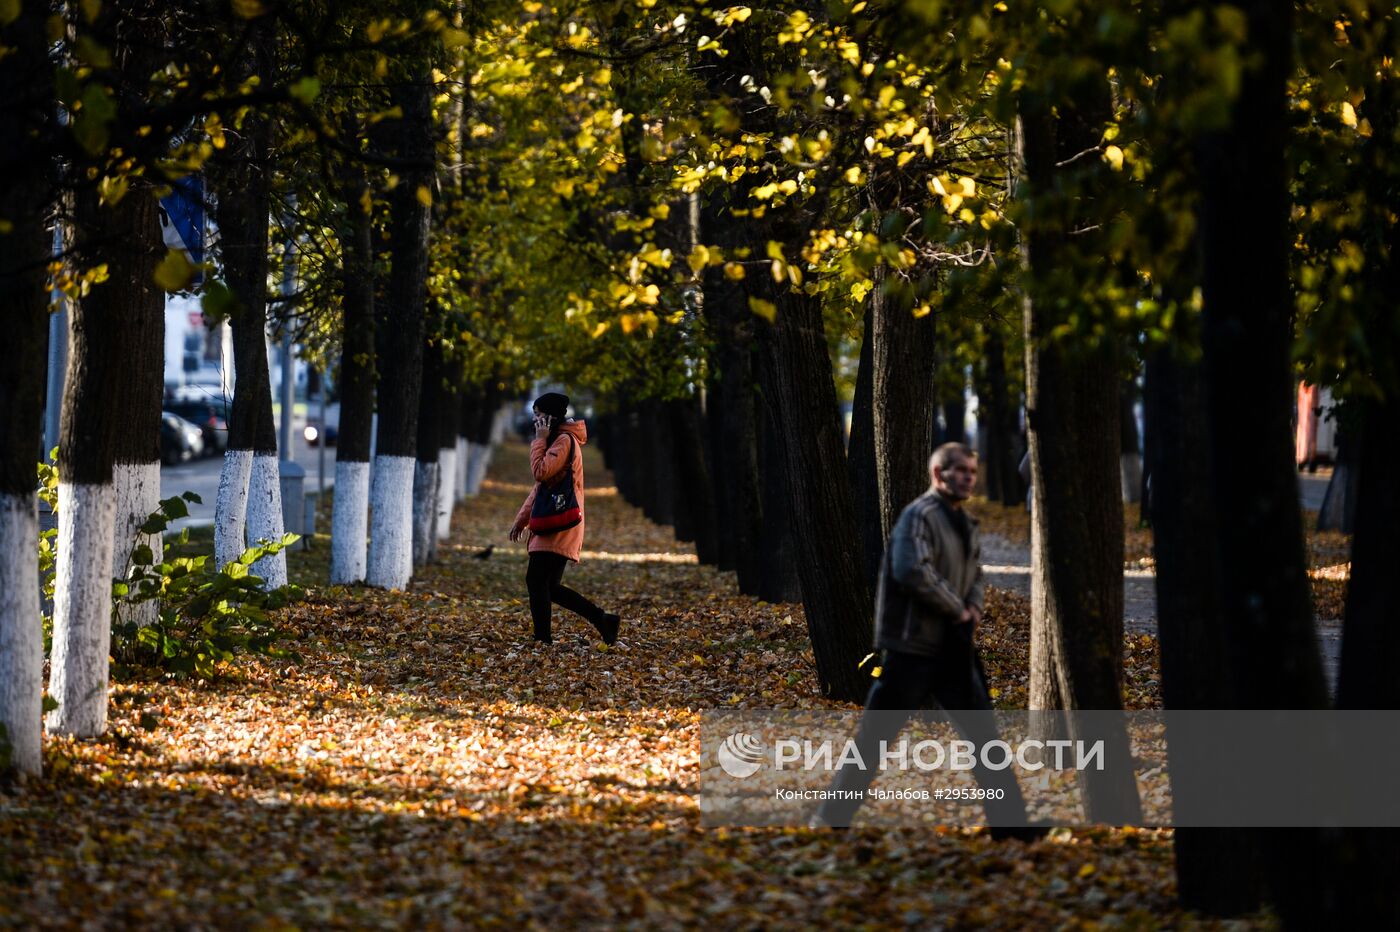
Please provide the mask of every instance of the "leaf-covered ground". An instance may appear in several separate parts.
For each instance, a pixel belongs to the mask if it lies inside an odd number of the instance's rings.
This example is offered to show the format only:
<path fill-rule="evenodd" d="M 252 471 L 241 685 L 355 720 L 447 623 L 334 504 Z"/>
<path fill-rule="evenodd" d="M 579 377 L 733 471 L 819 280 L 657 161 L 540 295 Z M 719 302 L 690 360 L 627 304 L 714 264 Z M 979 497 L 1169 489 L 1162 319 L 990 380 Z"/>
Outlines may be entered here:
<path fill-rule="evenodd" d="M 453 537 L 407 593 L 321 588 L 285 614 L 303 662 L 283 667 L 244 661 L 214 683 L 127 681 L 114 690 L 111 732 L 99 742 L 49 741 L 46 779 L 0 794 L 0 926 L 31 927 L 174 925 L 187 927 L 458 926 L 810 927 L 816 925 L 1027 928 L 1186 927 L 1205 923 L 1175 908 L 1170 834 L 1150 831 L 1061 830 L 1033 846 L 994 842 L 977 830 L 917 831 L 701 830 L 696 800 L 699 712 L 710 707 L 820 707 L 800 607 L 765 604 L 737 595 L 732 578 L 696 564 L 692 551 L 618 499 L 590 450 L 587 553 L 565 579 L 626 618 L 620 642 L 606 650 L 577 618 L 556 618 L 554 646 L 533 647 L 523 588 L 524 554 L 503 537 L 526 487 L 523 446 L 504 447 L 483 494 L 458 511 Z M 1025 600 L 994 594 L 983 638 L 999 705 L 1024 701 Z M 1129 646 L 1130 702 L 1155 705 L 1155 643 Z M 297 557 L 302 572 L 316 571 L 325 549 Z M 490 542 L 497 547 L 488 561 L 471 557 Z"/>

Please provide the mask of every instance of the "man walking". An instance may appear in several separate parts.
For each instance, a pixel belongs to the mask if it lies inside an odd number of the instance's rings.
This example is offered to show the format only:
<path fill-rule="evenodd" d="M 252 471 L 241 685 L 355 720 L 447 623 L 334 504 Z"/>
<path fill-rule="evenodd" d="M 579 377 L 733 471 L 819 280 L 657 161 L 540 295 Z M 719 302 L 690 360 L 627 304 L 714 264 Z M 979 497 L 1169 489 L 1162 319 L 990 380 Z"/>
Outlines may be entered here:
<path fill-rule="evenodd" d="M 929 461 L 931 488 L 904 509 L 893 528 L 881 566 L 876 598 L 876 647 L 885 652 L 881 672 L 869 693 L 856 742 L 862 760 L 870 763 L 869 769 L 846 767 L 837 772 L 832 789 L 848 792 L 823 803 L 813 818 L 814 826 L 848 826 L 860 804 L 854 791 L 866 791 L 874 777 L 882 745 L 892 743 L 913 710 L 924 708 L 931 697 L 944 709 L 963 736 L 980 747 L 998 738 L 992 706 L 972 636 L 983 612 L 984 589 L 977 522 L 962 509 L 976 483 L 978 466 L 975 454 L 964 444 L 950 443 L 937 447 Z M 982 789 L 1001 791 L 1002 799 L 987 799 L 984 804 L 993 837 L 1037 838 L 1045 834 L 1042 828 L 1027 826 L 1023 799 L 1012 768 L 993 770 L 981 766 L 979 753 L 975 773 Z"/>

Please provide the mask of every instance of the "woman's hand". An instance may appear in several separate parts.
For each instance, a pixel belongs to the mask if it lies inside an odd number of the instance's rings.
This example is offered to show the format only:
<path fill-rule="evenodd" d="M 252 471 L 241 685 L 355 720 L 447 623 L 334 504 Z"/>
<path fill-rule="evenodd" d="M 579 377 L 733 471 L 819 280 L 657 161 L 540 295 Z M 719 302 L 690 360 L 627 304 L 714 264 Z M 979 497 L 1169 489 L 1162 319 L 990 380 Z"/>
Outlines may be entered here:
<path fill-rule="evenodd" d="M 509 533 L 509 541 L 515 542 L 521 539 L 523 535 L 529 534 L 528 533 L 526 524 L 521 523 L 513 526 Z"/>
<path fill-rule="evenodd" d="M 552 417 L 544 414 L 538 414 L 534 419 L 534 424 L 536 432 L 536 439 L 547 439 L 552 425 Z"/>

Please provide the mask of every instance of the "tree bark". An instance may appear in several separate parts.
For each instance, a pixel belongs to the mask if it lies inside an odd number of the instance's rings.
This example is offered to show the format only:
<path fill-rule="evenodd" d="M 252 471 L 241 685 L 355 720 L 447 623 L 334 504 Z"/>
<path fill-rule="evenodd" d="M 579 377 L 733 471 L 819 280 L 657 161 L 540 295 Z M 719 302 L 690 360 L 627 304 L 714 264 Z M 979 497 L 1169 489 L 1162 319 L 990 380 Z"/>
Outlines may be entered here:
<path fill-rule="evenodd" d="M 822 691 L 831 698 L 855 702 L 862 699 L 869 682 L 857 666 L 869 652 L 872 637 L 870 596 L 864 579 L 854 507 L 844 461 L 844 448 L 819 298 L 780 290 L 774 296 L 778 309 L 772 336 L 763 344 L 774 379 L 773 409 L 781 412 L 782 429 L 773 433 L 779 439 L 790 489 L 787 511 L 765 516 L 765 527 L 780 522 L 792 527 L 803 604 Z"/>
<path fill-rule="evenodd" d="M 1156 587 L 1164 704 L 1167 709 L 1225 709 L 1237 707 L 1225 633 L 1217 509 L 1209 480 L 1213 471 L 1207 439 L 1203 378 L 1199 364 L 1186 363 L 1168 348 L 1156 351 L 1148 363 L 1145 398 L 1153 483 L 1151 520 L 1156 560 Z M 1258 909 L 1262 892 L 1253 834 L 1233 828 L 1187 828 L 1174 831 L 1179 898 L 1185 907 L 1220 916 L 1241 915 Z M 1193 772 L 1177 766 L 1170 775 L 1177 796 L 1208 792 L 1216 774 Z M 1185 740 L 1168 733 L 1169 743 Z"/>
<path fill-rule="evenodd" d="M 441 345 L 434 336 L 424 342 L 418 415 L 417 447 L 413 491 L 413 563 L 416 568 L 434 560 L 436 553 L 436 521 L 441 443 L 438 438 L 443 390 L 443 357 Z"/>
<path fill-rule="evenodd" d="M 691 537 L 695 543 L 699 562 L 711 564 L 716 562 L 716 549 L 713 489 L 706 461 L 698 399 L 693 397 L 675 401 L 670 404 L 670 418 L 673 425 L 674 450 L 677 464 L 678 494 L 676 506 L 679 512 L 683 500 L 688 508 Z"/>
<path fill-rule="evenodd" d="M 785 517 L 791 512 L 794 491 L 779 433 L 782 428 L 778 415 L 769 399 L 774 392 L 770 390 L 760 394 L 756 417 L 760 435 L 758 439 L 758 466 L 762 496 L 761 513 L 771 519 L 762 521 L 759 528 L 758 573 L 758 598 L 773 603 L 789 603 L 799 601 L 802 593 L 793 523 Z M 772 384 L 772 378 L 765 373 L 764 384 Z"/>
<path fill-rule="evenodd" d="M 52 65 L 48 62 L 43 7 L 25 4 L 17 20 L 0 29 L 0 40 L 10 51 L 0 58 L 0 83 L 10 97 L 0 111 L 0 161 L 17 169 L 0 183 L 0 218 L 9 224 L 9 234 L 0 235 L 0 306 L 6 309 L 6 338 L 0 348 L 0 720 L 12 770 L 37 777 L 42 771 L 41 744 L 43 649 L 38 580 L 35 567 L 38 539 L 34 465 L 42 447 L 41 421 L 44 402 L 44 360 L 48 320 L 46 270 L 52 243 L 45 226 L 49 194 L 48 161 L 29 151 L 31 132 L 46 132 L 55 112 Z"/>
<path fill-rule="evenodd" d="M 1008 506 L 1019 506 L 1024 502 L 1025 492 L 1020 476 L 1014 412 L 1008 385 L 1006 366 L 1005 344 L 996 323 L 991 322 L 985 358 L 987 390 L 987 417 L 984 424 L 979 423 L 979 430 L 989 430 L 987 448 L 990 461 L 988 472 L 996 478 L 988 483 L 988 498 Z"/>
<path fill-rule="evenodd" d="M 50 692 L 59 706 L 45 717 L 49 731 L 81 737 L 99 736 L 106 728 L 113 544 L 116 512 L 113 488 L 113 470 L 120 412 L 112 406 L 126 374 L 122 359 L 112 350 L 120 344 L 124 318 L 134 301 L 132 270 L 138 264 L 126 245 L 136 226 L 134 205 L 140 194 L 113 207 L 100 207 L 95 189 L 78 192 L 75 208 L 77 262 L 87 269 L 106 263 L 111 276 L 73 306 L 70 313 L 69 360 L 65 381 L 59 451 L 59 533 L 56 569 Z"/>
<path fill-rule="evenodd" d="M 332 533 L 330 578 L 331 584 L 352 584 L 364 581 L 367 566 L 370 448 L 373 423 L 375 366 L 374 262 L 371 217 L 361 206 L 361 195 L 368 190 L 362 175 L 356 172 L 345 192 L 346 215 L 340 233 L 342 261 L 342 347 L 339 376 L 340 412 Z"/>
<path fill-rule="evenodd" d="M 1068 338 L 1052 337 L 1065 307 L 1050 295 L 1056 272 L 1075 260 L 1062 219 L 1053 225 L 1043 220 L 1031 226 L 1023 240 L 1032 280 L 1025 304 L 1027 405 L 1032 469 L 1032 620 L 1029 701 L 1031 710 L 1122 709 L 1123 517 L 1119 475 L 1118 372 L 1114 341 L 1105 339 L 1096 346 L 1072 344 Z M 1094 87 L 1074 107 L 1062 102 L 1054 116 L 1049 103 L 1028 95 L 1023 99 L 1020 131 L 1025 181 L 1032 195 L 1044 203 L 1077 201 L 1077 210 L 1092 210 L 1092 201 L 1064 191 L 1076 179 L 1060 165 L 1077 153 L 1096 145 L 1107 109 L 1107 88 Z M 1125 731 L 1107 736 L 1107 770 L 1081 773 L 1087 816 L 1093 821 L 1116 823 L 1135 821 L 1141 813 Z M 1086 256 L 1082 235 L 1076 249 Z"/>
<path fill-rule="evenodd" d="M 1293 447 L 1292 302 L 1289 285 L 1290 201 L 1286 156 L 1289 127 L 1286 84 L 1291 71 L 1292 8 L 1257 0 L 1243 3 L 1254 67 L 1246 68 L 1225 128 L 1202 137 L 1197 150 L 1201 167 L 1200 233 L 1203 262 L 1202 338 L 1209 435 L 1220 531 L 1225 629 L 1240 705 L 1251 709 L 1325 708 L 1327 696 L 1312 619 Z M 1314 858 L 1325 864 L 1333 859 L 1317 830 L 1267 832 L 1262 838 L 1271 893 L 1285 924 L 1312 928 L 1326 923 L 1322 877 Z"/>
<path fill-rule="evenodd" d="M 880 541 L 886 540 L 901 511 L 910 501 L 927 491 L 929 485 L 928 458 L 934 447 L 936 401 L 934 397 L 935 333 L 932 313 L 916 319 L 910 311 L 899 308 L 883 294 L 883 275 L 877 272 L 876 286 L 870 293 L 872 324 L 872 406 L 874 430 L 874 452 L 880 499 Z"/>
<path fill-rule="evenodd" d="M 225 279 L 238 304 L 231 316 L 236 381 L 229 421 L 229 440 L 216 503 L 215 558 L 220 568 L 239 557 L 247 544 L 282 536 L 279 472 L 266 340 L 266 300 L 269 246 L 271 124 L 264 116 L 249 114 L 241 138 L 233 140 L 213 169 L 217 193 L 217 217 Z M 259 76 L 266 80 L 271 71 L 270 24 L 260 19 L 250 27 L 255 35 L 238 67 L 243 77 Z M 285 555 L 281 553 L 258 562 L 255 569 L 273 587 L 286 584 Z"/>
<path fill-rule="evenodd" d="M 433 147 L 430 80 L 425 68 L 395 87 L 394 96 L 403 113 L 398 129 L 398 156 L 412 166 L 403 170 L 393 194 L 390 226 L 391 269 L 386 305 L 377 335 L 379 352 L 378 383 L 379 427 L 371 496 L 372 524 L 367 583 L 386 588 L 403 589 L 412 578 L 412 508 L 422 364 L 430 210 L 420 200 L 419 189 L 431 191 Z"/>
<path fill-rule="evenodd" d="M 135 548 L 149 546 L 157 566 L 162 560 L 162 534 L 142 535 L 138 530 L 158 508 L 161 495 L 159 439 L 164 395 L 165 293 L 154 281 L 155 269 L 165 252 L 159 218 L 159 203 L 150 185 L 136 184 L 114 209 L 123 217 L 126 260 L 122 266 L 123 280 L 109 282 L 127 293 L 117 344 L 107 349 L 123 361 L 128 376 L 117 381 L 118 391 L 112 401 L 113 409 L 122 412 L 123 429 L 117 432 L 114 445 L 114 491 L 116 503 L 112 573 L 113 577 L 126 577 Z M 158 621 L 160 602 L 156 598 L 118 609 L 119 620 L 145 626 Z"/>
<path fill-rule="evenodd" d="M 862 550 L 862 564 L 869 593 L 875 593 L 880 564 L 887 536 L 881 510 L 874 435 L 873 384 L 873 301 L 867 304 L 864 316 L 863 335 L 854 396 L 851 427 L 847 450 L 847 462 Z"/>

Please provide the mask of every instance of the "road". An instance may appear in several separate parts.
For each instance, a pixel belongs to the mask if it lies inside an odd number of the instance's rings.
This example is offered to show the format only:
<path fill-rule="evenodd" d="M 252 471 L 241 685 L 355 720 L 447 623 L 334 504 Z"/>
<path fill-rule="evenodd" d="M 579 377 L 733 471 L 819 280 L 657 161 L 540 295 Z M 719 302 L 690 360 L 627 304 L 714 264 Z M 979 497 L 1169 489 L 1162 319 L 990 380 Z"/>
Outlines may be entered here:
<path fill-rule="evenodd" d="M 161 470 L 161 497 L 166 498 L 190 491 L 200 496 L 203 504 L 190 504 L 190 517 L 172 524 L 172 529 L 177 530 L 185 526 L 195 527 L 213 524 L 217 491 L 224 457 L 215 455 L 176 466 L 163 466 Z M 319 449 L 306 443 L 302 434 L 305 423 L 303 418 L 295 417 L 293 423 L 293 437 L 292 450 L 294 460 L 306 470 L 306 487 L 308 491 L 318 488 Z M 335 467 L 335 447 L 325 449 L 325 488 L 333 487 Z"/>

